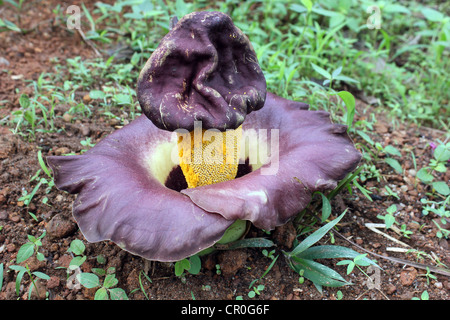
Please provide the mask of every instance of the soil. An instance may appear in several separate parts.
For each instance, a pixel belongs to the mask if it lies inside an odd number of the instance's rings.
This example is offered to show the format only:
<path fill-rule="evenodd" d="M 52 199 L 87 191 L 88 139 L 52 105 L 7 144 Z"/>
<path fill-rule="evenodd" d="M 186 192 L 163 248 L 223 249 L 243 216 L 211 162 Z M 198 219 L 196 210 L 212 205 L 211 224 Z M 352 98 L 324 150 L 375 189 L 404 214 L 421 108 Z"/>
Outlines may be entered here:
<path fill-rule="evenodd" d="M 377 113 L 378 122 L 369 134 L 374 141 L 395 146 L 403 153 L 399 159 L 404 171 L 403 175 L 398 174 L 383 161 L 376 162 L 376 167 L 382 174 L 380 181 L 373 178 L 360 183 L 374 192 L 370 202 L 356 187 L 351 194 L 346 190 L 332 200 L 333 218 L 348 208 L 347 214 L 339 225 L 339 232 L 345 239 L 335 234 L 334 243 L 365 253 L 362 249 L 379 255 L 403 259 L 410 263 L 400 263 L 368 254 L 370 258 L 376 259 L 382 270 L 378 275 L 381 281 L 378 287 L 367 286 L 368 276 L 356 269 L 350 275 L 346 275 L 346 266 L 336 266 L 336 260 L 322 262 L 336 270 L 354 285 L 337 288 L 324 287 L 321 294 L 309 280 L 300 285 L 299 275 L 290 268 L 282 253 L 291 249 L 296 234 L 292 222 L 267 234 L 253 227 L 246 237 L 266 237 L 276 244 L 274 256 L 280 256 L 267 274 L 261 278 L 273 259 L 264 255 L 259 247 L 227 251 L 221 251 L 202 257 L 202 267 L 199 274 L 176 277 L 173 264 L 147 261 L 122 250 L 112 242 L 88 243 L 83 237 L 71 215 L 73 196 L 53 188 L 47 194 L 44 187 L 39 188 L 29 207 L 19 200 L 23 190 L 31 191 L 37 182 L 29 180 L 40 168 L 37 157 L 38 149 L 46 156 L 82 151 L 80 141 L 89 137 L 94 144 L 116 129 L 116 124 L 94 112 L 92 117 L 74 120 L 62 117 L 66 110 L 62 107 L 57 112 L 57 126 L 65 129 L 57 133 L 38 133 L 33 141 L 11 133 L 10 127 L 0 126 L 0 262 L 4 265 L 3 286 L 0 291 L 0 300 L 29 299 L 28 292 L 31 282 L 27 274 L 21 281 L 19 296 L 16 295 L 16 272 L 8 268 L 14 264 L 19 248 L 28 241 L 27 235 L 38 237 L 46 230 L 39 250 L 46 258 L 39 262 L 34 256 L 22 263 L 32 271 L 39 271 L 49 276 L 50 280 L 38 280 L 37 286 L 45 290 L 32 290 L 31 299 L 80 300 L 93 299 L 96 290 L 70 285 L 67 268 L 73 256 L 66 250 L 74 239 L 81 239 L 86 246 L 87 259 L 82 266 L 82 272 L 92 272 L 92 268 L 114 268 L 119 287 L 125 290 L 130 300 L 152 299 L 157 300 L 199 299 L 216 300 L 235 300 L 238 295 L 245 299 L 284 300 L 334 300 L 340 298 L 340 291 L 344 300 L 407 300 L 420 296 L 425 289 L 432 300 L 449 300 L 450 280 L 448 276 L 434 273 L 435 279 L 427 278 L 424 265 L 435 266 L 434 262 L 425 256 L 418 260 L 416 255 L 392 250 L 391 248 L 419 249 L 450 267 L 449 240 L 437 238 L 433 214 L 423 215 L 421 200 L 430 189 L 416 179 L 410 151 L 414 152 L 418 168 L 428 165 L 433 153 L 428 143 L 444 138 L 445 132 L 404 123 L 394 126 Z M 70 57 L 95 58 L 95 53 L 77 34 L 69 33 L 51 18 L 57 1 L 39 1 L 39 10 L 31 5 L 26 5 L 20 26 L 32 30 L 25 34 L 6 32 L 0 33 L 0 57 L 8 61 L 0 66 L 0 101 L 8 100 L 0 109 L 0 120 L 19 108 L 19 95 L 30 89 L 23 80 L 38 78 L 42 72 L 55 72 L 53 62 L 57 57 L 61 62 Z M 379 230 L 407 245 L 407 247 L 369 229 L 365 224 L 383 222 L 376 216 L 384 213 L 391 204 L 397 204 L 396 220 L 414 232 L 408 239 L 390 230 Z M 357 109 L 359 120 L 369 115 L 374 110 L 358 99 Z M 254 286 L 264 284 L 264 289 L 253 298 L 248 298 L 249 286 L 255 279 L 260 279 Z M 0 16 L 10 16 L 15 12 L 8 6 L 2 6 Z M 400 199 L 385 194 L 386 186 L 398 194 Z M 332 239 L 327 235 L 318 244 L 330 243 Z M 86 7 L 91 8 L 95 1 L 85 1 Z M 449 169 L 442 180 L 449 181 Z M 36 215 L 37 222 L 29 213 Z M 49 202 L 42 203 L 46 196 Z M 410 265 L 419 262 L 423 265 Z"/>

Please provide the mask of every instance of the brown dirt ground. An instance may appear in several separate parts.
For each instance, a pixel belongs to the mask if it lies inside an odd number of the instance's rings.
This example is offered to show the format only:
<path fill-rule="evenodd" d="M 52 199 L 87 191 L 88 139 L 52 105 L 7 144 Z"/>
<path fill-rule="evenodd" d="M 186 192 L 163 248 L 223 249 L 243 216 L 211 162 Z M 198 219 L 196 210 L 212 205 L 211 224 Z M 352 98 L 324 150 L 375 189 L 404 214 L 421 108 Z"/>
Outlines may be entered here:
<path fill-rule="evenodd" d="M 251 248 L 215 253 L 202 258 L 202 269 L 199 275 L 188 274 L 181 278 L 175 277 L 173 264 L 147 262 L 120 249 L 112 242 L 86 243 L 71 216 L 71 207 L 74 197 L 54 188 L 47 195 L 41 187 L 31 204 L 27 207 L 19 199 L 24 188 L 29 191 L 36 184 L 28 182 L 40 167 L 36 157 L 38 148 L 42 148 L 44 156 L 81 151 L 80 141 L 88 137 L 95 143 L 115 129 L 115 124 L 94 113 L 91 118 L 67 122 L 62 119 L 63 110 L 58 110 L 58 126 L 66 128 L 61 133 L 37 134 L 35 141 L 28 141 L 12 134 L 7 126 L 0 127 L 0 263 L 4 264 L 4 279 L 0 294 L 0 300 L 28 299 L 29 277 L 25 274 L 18 298 L 15 292 L 16 273 L 8 268 L 14 264 L 18 250 L 27 240 L 27 235 L 38 236 L 47 231 L 40 250 L 46 258 L 42 263 L 31 257 L 26 262 L 31 271 L 39 271 L 51 276 L 50 280 L 39 282 L 49 300 L 78 300 L 93 299 L 95 290 L 82 288 L 69 289 L 66 268 L 72 257 L 66 250 L 73 239 L 84 240 L 88 258 L 81 268 L 90 273 L 92 268 L 115 267 L 118 285 L 126 291 L 130 299 L 141 300 L 146 298 L 141 289 L 141 285 L 150 299 L 160 300 L 189 299 L 232 300 L 241 295 L 248 300 L 249 284 L 262 276 L 272 260 L 262 254 L 261 249 Z M 394 128 L 391 123 L 378 121 L 370 137 L 384 145 L 391 144 L 400 149 L 404 157 L 400 159 L 405 175 L 398 175 L 382 161 L 376 164 L 383 177 L 379 182 L 373 179 L 366 182 L 365 186 L 374 190 L 376 197 L 371 202 L 357 190 L 340 194 L 332 203 L 334 216 L 349 208 L 340 227 L 339 232 L 364 249 L 380 255 L 401 258 L 416 263 L 415 255 L 388 251 L 392 247 L 402 246 L 368 229 L 364 223 L 381 223 L 376 215 L 385 213 L 386 208 L 395 203 L 400 210 L 396 220 L 414 232 L 410 240 L 390 231 L 384 231 L 413 248 L 434 255 L 446 265 L 450 265 L 449 239 L 437 239 L 432 215 L 423 216 L 420 201 L 428 187 L 416 181 L 409 150 L 415 153 L 418 168 L 427 165 L 432 155 L 428 143 L 443 138 L 444 134 L 438 130 L 401 124 Z M 275 255 L 280 255 L 276 263 L 267 275 L 257 283 L 266 286 L 254 299 L 275 300 L 336 300 L 338 291 L 342 292 L 344 300 L 366 299 L 371 300 L 406 300 L 420 296 L 425 289 L 432 300 L 449 300 L 450 278 L 438 274 L 428 284 L 424 269 L 375 257 L 383 270 L 380 274 L 381 286 L 370 290 L 366 284 L 367 276 L 357 270 L 347 276 L 345 266 L 334 266 L 337 261 L 323 262 L 335 269 L 355 285 L 338 288 L 324 288 L 322 295 L 309 280 L 299 285 L 299 276 L 289 268 L 281 252 L 292 245 L 292 227 L 288 224 L 267 235 L 252 227 L 248 236 L 266 236 L 277 244 Z M 0 56 L 8 60 L 10 65 L 0 67 L 0 99 L 10 101 L 0 109 L 0 120 L 19 107 L 18 97 L 27 90 L 25 79 L 37 79 L 42 72 L 54 70 L 50 59 L 57 57 L 62 61 L 69 57 L 93 58 L 95 53 L 77 35 L 71 35 L 47 17 L 51 17 L 55 1 L 41 1 L 38 10 L 32 6 L 26 6 L 22 24 L 33 30 L 24 35 L 10 32 L 0 33 Z M 342 238 L 335 236 L 336 244 L 362 251 Z M 384 195 L 386 185 L 399 194 L 400 200 Z M 359 100 L 357 108 L 361 118 L 368 114 L 362 110 L 371 110 Z M 11 14 L 9 7 L 1 8 L 0 16 Z M 97 255 L 105 256 L 106 264 L 98 264 Z M 427 265 L 434 265 L 430 258 L 417 261 Z M 31 299 L 44 299 L 44 295 L 33 294 Z M 328 234 L 320 243 L 331 243 Z M 150 278 L 150 283 L 140 272 L 144 270 Z M 39 221 L 34 221 L 28 212 L 33 212 Z M 41 200 L 46 196 L 50 200 L 44 205 Z M 216 264 L 220 265 L 221 275 L 216 272 Z M 449 169 L 443 180 L 449 181 Z M 87 1 L 87 6 L 91 7 L 94 1 Z"/>

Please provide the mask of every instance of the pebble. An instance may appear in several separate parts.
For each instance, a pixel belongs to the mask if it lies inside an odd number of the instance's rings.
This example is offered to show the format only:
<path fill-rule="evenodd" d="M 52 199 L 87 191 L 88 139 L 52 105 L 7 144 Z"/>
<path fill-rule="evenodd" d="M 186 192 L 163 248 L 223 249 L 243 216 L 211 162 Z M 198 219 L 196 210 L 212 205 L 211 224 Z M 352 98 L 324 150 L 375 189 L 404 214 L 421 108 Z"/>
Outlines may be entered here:
<path fill-rule="evenodd" d="M 66 147 L 61 147 L 54 150 L 56 156 L 67 154 L 70 153 L 70 149 Z"/>
<path fill-rule="evenodd" d="M 60 284 L 60 278 L 57 276 L 52 276 L 47 282 L 47 289 L 53 289 L 59 286 Z"/>
<path fill-rule="evenodd" d="M 16 212 L 11 212 L 13 213 L 10 213 L 8 217 L 9 217 L 9 220 L 16 223 L 20 221 L 20 214 Z"/>
<path fill-rule="evenodd" d="M 248 253 L 244 248 L 239 250 L 224 251 L 219 254 L 218 259 L 221 269 L 223 275 L 229 276 L 234 275 L 239 269 L 243 267 L 246 262 L 248 257 Z"/>
<path fill-rule="evenodd" d="M 72 234 L 76 231 L 77 227 L 76 224 L 67 217 L 62 214 L 57 214 L 51 219 L 47 225 L 47 233 L 50 237 L 57 238 L 63 238 L 68 236 Z"/>
<path fill-rule="evenodd" d="M 2 57 L 0 57 L 0 65 L 3 66 L 9 66 L 10 64 L 8 60 Z"/>
<path fill-rule="evenodd" d="M 87 126 L 83 124 L 81 124 L 80 127 L 81 134 L 84 136 L 89 136 L 90 132 L 90 128 Z"/>
<path fill-rule="evenodd" d="M 400 283 L 404 286 L 409 286 L 413 283 L 417 276 L 417 270 L 414 268 L 411 267 L 404 270 L 400 273 Z"/>
<path fill-rule="evenodd" d="M 64 113 L 63 117 L 62 117 L 65 122 L 71 122 L 71 121 L 73 117 L 73 116 L 68 113 Z"/>
<path fill-rule="evenodd" d="M 8 215 L 6 211 L 0 211 L 0 220 L 4 220 L 8 218 Z"/>
<path fill-rule="evenodd" d="M 83 96 L 83 101 L 84 103 L 88 103 L 92 101 L 92 99 L 89 94 L 87 94 Z"/>
<path fill-rule="evenodd" d="M 389 295 L 393 294 L 397 290 L 396 286 L 392 284 L 388 284 L 386 291 L 387 294 Z"/>

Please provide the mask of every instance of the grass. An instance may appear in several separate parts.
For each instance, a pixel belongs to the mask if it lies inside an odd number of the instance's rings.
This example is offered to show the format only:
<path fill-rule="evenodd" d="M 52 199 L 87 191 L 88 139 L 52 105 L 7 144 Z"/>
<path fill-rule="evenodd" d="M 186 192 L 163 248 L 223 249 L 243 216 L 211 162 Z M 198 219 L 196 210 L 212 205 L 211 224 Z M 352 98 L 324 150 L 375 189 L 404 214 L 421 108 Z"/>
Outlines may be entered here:
<path fill-rule="evenodd" d="M 219 1 L 214 4 L 202 0 L 186 1 L 128 1 L 118 0 L 113 5 L 97 2 L 93 9 L 81 7 L 81 24 L 87 41 L 105 57 L 87 60 L 78 57 L 53 61 L 55 72 L 41 74 L 36 81 L 26 80 L 27 93 L 21 93 L 17 109 L 0 121 L 2 125 L 8 125 L 12 132 L 30 141 L 36 141 L 38 136 L 62 131 L 55 123 L 64 116 L 56 112 L 58 105 L 65 105 L 71 121 L 99 114 L 109 119 L 116 119 L 119 126 L 126 124 L 141 114 L 135 91 L 136 82 L 139 72 L 162 38 L 168 32 L 171 16 L 181 17 L 189 12 L 203 10 L 218 10 L 228 13 L 236 24 L 250 38 L 266 77 L 268 90 L 284 97 L 309 103 L 312 109 L 329 111 L 334 121 L 347 124 L 350 136 L 358 138 L 356 145 L 363 154 L 363 161 L 359 169 L 344 179 L 337 189 L 328 194 L 317 194 L 320 205 L 314 208 L 323 212 L 319 223 L 326 223 L 331 213 L 330 202 L 336 194 L 344 190 L 358 190 L 372 202 L 373 190 L 366 189 L 365 182 L 371 180 L 381 182 L 384 178 L 378 168 L 380 163 L 385 163 L 399 174 L 403 174 L 401 153 L 396 147 L 375 142 L 371 136 L 378 117 L 386 117 L 396 127 L 399 123 L 414 124 L 449 132 L 450 68 L 450 4 L 438 1 L 408 1 L 394 2 L 359 0 L 338 1 L 330 0 L 284 0 Z M 418 169 L 413 150 L 409 151 L 417 173 L 417 182 L 432 186 L 431 190 L 422 201 L 424 215 L 433 214 L 444 223 L 449 216 L 449 186 L 442 180 L 450 155 L 449 133 L 444 141 L 435 141 L 433 157 L 427 166 Z M 325 283 L 323 276 L 330 276 L 337 285 L 347 284 L 344 278 L 327 269 L 325 275 L 317 273 L 323 268 L 305 254 L 310 248 L 305 240 L 314 237 L 315 223 L 299 231 L 299 236 L 310 235 L 291 252 L 285 254 L 301 278 L 312 279 L 318 288 Z M 117 283 L 114 274 L 108 274 L 102 285 L 97 275 L 89 273 L 80 277 L 84 284 L 98 288 L 99 298 L 113 297 Z M 23 29 L 21 18 L 23 1 L 4 0 L 15 8 L 16 15 L 0 20 L 0 32 L 30 32 Z M 52 187 L 51 177 L 39 151 L 38 158 L 41 168 L 30 181 L 38 181 L 32 192 L 24 191 L 21 199 L 29 205 L 40 186 Z M 175 264 L 177 276 L 189 271 L 193 261 L 186 259 Z M 355 105 L 355 97 L 370 103 L 375 112 L 368 113 Z M 380 217 L 388 227 L 396 223 L 394 213 L 388 208 L 385 215 Z M 348 266 L 359 266 L 356 254 L 345 252 Z M 69 16 L 56 7 L 54 13 L 61 26 Z M 79 143 L 84 147 L 81 153 L 94 145 L 89 137 Z M 449 238 L 449 231 L 437 224 L 439 231 L 436 236 Z M 80 251 L 73 264 L 79 266 L 87 258 Z M 387 186 L 385 193 L 395 201 L 399 196 Z M 28 242 L 31 255 L 38 247 L 36 242 Z M 403 235 L 408 236 L 411 232 L 402 225 Z M 76 92 L 88 92 L 81 98 Z M 257 288 L 252 291 L 256 296 L 261 290 Z M 301 214 L 296 221 L 304 222 Z M 358 121 L 354 121 L 354 115 L 360 116 Z M 21 277 L 27 271 L 20 269 Z M 263 255 L 269 256 L 267 249 Z"/>

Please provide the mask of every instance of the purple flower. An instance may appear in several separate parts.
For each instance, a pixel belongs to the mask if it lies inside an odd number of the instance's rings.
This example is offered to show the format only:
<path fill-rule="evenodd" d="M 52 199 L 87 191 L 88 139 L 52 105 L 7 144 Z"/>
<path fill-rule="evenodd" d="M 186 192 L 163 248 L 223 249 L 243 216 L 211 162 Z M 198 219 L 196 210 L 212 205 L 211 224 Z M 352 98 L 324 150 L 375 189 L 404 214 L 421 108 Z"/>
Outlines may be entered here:
<path fill-rule="evenodd" d="M 59 189 L 78 195 L 73 205 L 73 214 L 84 236 L 91 242 L 111 240 L 125 250 L 150 260 L 176 261 L 197 253 L 217 243 L 233 223 L 244 220 L 249 221 L 259 228 L 270 230 L 289 221 L 308 205 L 314 192 L 333 189 L 346 174 L 355 169 L 361 158 L 348 135 L 346 126 L 332 123 L 328 112 L 308 110 L 308 105 L 279 97 L 265 91 L 265 83 L 248 39 L 232 23 L 227 15 L 209 12 L 191 14 L 180 20 L 173 30 L 166 36 L 143 70 L 138 85 L 138 96 L 145 114 L 107 137 L 83 155 L 47 157 L 48 162 L 53 171 L 55 183 Z M 204 129 L 219 129 L 215 139 L 220 139 L 227 129 L 239 133 L 238 143 L 224 149 L 227 153 L 234 149 L 238 150 L 237 162 L 230 165 L 200 165 L 201 176 L 191 163 L 185 163 L 180 152 L 180 134 L 174 131 L 180 128 L 195 135 L 194 120 L 201 120 Z M 227 168 L 231 168 L 225 179 L 214 180 L 214 175 L 220 175 Z M 212 142 L 202 140 L 203 155 Z"/>

